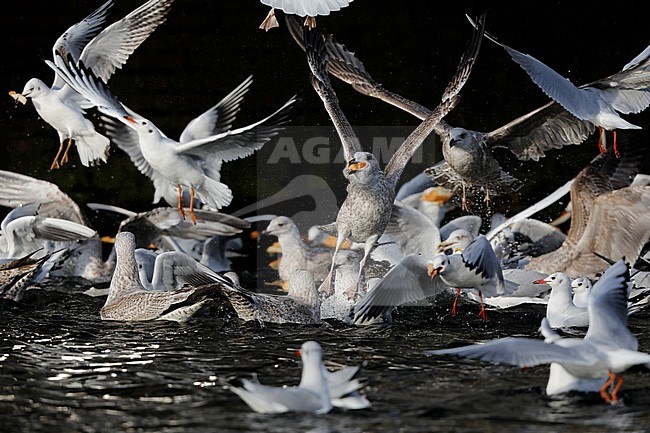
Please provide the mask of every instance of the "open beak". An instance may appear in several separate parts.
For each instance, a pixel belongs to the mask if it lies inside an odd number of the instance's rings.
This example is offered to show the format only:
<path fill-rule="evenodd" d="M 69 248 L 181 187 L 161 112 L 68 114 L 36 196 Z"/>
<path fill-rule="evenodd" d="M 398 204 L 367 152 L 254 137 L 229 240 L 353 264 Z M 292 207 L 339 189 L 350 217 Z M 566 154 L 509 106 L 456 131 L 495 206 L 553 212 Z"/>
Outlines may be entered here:
<path fill-rule="evenodd" d="M 539 284 L 544 285 L 548 283 L 543 279 L 540 279 L 538 280 L 533 281 L 533 284 Z"/>
<path fill-rule="evenodd" d="M 351 160 L 348 164 L 348 169 L 350 173 L 353 173 L 366 167 L 367 167 L 368 163 L 364 161 L 358 162 L 354 161 L 356 160 Z"/>

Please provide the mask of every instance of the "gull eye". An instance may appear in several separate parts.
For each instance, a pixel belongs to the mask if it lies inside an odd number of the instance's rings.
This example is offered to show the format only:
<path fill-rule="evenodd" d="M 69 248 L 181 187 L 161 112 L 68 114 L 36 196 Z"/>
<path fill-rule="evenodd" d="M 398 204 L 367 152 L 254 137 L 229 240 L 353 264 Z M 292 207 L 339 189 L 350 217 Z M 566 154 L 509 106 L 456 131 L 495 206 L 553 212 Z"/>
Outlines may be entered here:
<path fill-rule="evenodd" d="M 552 275 L 551 280 L 556 280 L 556 278 L 557 277 L 553 276 Z"/>
<path fill-rule="evenodd" d="M 142 125 L 146 125 L 147 123 L 148 122 L 144 121 L 143 120 Z"/>
<path fill-rule="evenodd" d="M 149 133 L 153 133 L 153 130 L 151 129 L 148 130 Z"/>

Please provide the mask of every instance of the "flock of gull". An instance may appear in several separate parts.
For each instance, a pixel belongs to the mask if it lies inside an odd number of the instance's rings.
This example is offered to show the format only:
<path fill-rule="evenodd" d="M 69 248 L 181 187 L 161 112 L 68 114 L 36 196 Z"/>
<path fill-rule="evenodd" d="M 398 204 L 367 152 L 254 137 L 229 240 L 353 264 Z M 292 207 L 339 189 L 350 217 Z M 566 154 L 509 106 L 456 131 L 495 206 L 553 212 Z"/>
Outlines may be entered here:
<path fill-rule="evenodd" d="M 1 171 L 0 205 L 12 208 L 1 224 L 0 296 L 20 303 L 25 291 L 50 279 L 80 277 L 92 282 L 111 281 L 108 290 L 92 289 L 86 294 L 107 297 L 99 314 L 103 320 L 130 321 L 161 320 L 186 321 L 207 304 L 218 302 L 231 306 L 241 320 L 276 323 L 318 324 L 326 318 L 359 325 L 390 323 L 392 310 L 434 301 L 439 293 L 456 293 L 450 314 L 455 315 L 460 301 L 480 304 L 479 316 L 487 321 L 489 308 L 506 308 L 529 303 L 546 305 L 546 316 L 539 327 L 544 339 L 504 338 L 474 345 L 430 350 L 425 355 L 461 356 L 521 366 L 551 364 L 547 394 L 571 391 L 599 392 L 606 402 L 618 402 L 623 371 L 636 364 L 650 365 L 650 354 L 639 352 L 637 340 L 627 327 L 627 317 L 648 304 L 650 258 L 646 249 L 650 236 L 650 181 L 640 170 L 646 154 L 643 146 L 616 139 L 616 129 L 640 129 L 619 115 L 639 112 L 650 106 L 650 47 L 611 76 L 578 87 L 535 58 L 507 46 L 485 32 L 486 14 L 469 21 L 475 30 L 436 108 L 430 109 L 386 89 L 371 77 L 359 58 L 316 24 L 316 17 L 340 10 L 353 0 L 261 0 L 273 8 L 260 28 L 278 27 L 275 10 L 284 10 L 285 26 L 306 54 L 305 71 L 338 133 L 346 161 L 343 172 L 348 191 L 334 222 L 326 221 L 303 235 L 289 216 L 273 216 L 261 235 L 277 237 L 281 255 L 277 272 L 286 294 L 265 293 L 243 287 L 227 255 L 238 248 L 238 236 L 265 217 L 238 218 L 218 211 L 230 203 L 234 194 L 220 177 L 221 164 L 251 155 L 283 131 L 297 105 L 295 96 L 254 124 L 234 128 L 235 117 L 252 81 L 251 76 L 211 108 L 191 121 L 177 140 L 167 137 L 158 126 L 118 100 L 106 83 L 145 39 L 164 22 L 174 0 L 150 0 L 121 19 L 104 28 L 113 0 L 109 0 L 84 19 L 67 29 L 54 45 L 52 59 L 46 61 L 56 74 L 51 86 L 33 77 L 20 92 L 9 92 L 18 104 L 31 101 L 40 117 L 59 133 L 59 150 L 50 168 L 57 169 L 68 161 L 73 143 L 84 167 L 107 162 L 110 145 L 119 147 L 155 186 L 154 204 L 163 199 L 169 205 L 138 213 L 106 204 L 88 203 L 93 211 L 123 215 L 109 259 L 102 256 L 102 241 L 81 208 L 54 184 L 11 171 Z M 551 101 L 489 133 L 449 125 L 443 118 L 453 110 L 470 75 L 484 38 L 504 49 Z M 308 340 L 300 349 L 304 369 L 299 386 L 276 388 L 243 378 L 240 385 L 224 384 L 258 413 L 295 411 L 326 413 L 334 408 L 361 409 L 371 406 L 352 366 L 331 373 L 324 367 L 320 344 Z M 512 217 L 494 213 L 490 227 L 470 211 L 477 203 L 489 206 L 492 197 L 517 191 L 524 183 L 504 170 L 491 149 L 507 148 L 521 161 L 537 160 L 565 146 L 580 144 L 594 133 L 599 134 L 600 152 L 576 177 L 543 200 Z M 363 148 L 340 106 L 329 77 L 346 82 L 359 92 L 407 111 L 421 120 L 385 166 Z M 444 159 L 398 188 L 403 170 L 426 138 L 433 132 L 440 137 Z M 570 193 L 570 227 L 567 232 L 531 216 Z M 588 328 L 583 338 L 563 338 L 556 330 L 574 327 Z M 459 205 L 465 215 L 449 220 L 446 213 Z M 91 121 L 85 110 L 95 107 L 99 121 Z M 607 145 L 608 131 L 614 131 L 612 143 Z"/>

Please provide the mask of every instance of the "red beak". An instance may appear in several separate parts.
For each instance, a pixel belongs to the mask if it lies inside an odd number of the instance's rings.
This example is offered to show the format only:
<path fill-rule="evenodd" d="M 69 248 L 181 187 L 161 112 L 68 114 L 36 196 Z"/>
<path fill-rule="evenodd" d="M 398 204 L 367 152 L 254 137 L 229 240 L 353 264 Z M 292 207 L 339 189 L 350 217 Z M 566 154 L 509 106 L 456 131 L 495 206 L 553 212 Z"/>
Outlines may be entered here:
<path fill-rule="evenodd" d="M 547 284 L 547 283 L 544 279 L 541 279 L 533 281 L 533 284 Z"/>

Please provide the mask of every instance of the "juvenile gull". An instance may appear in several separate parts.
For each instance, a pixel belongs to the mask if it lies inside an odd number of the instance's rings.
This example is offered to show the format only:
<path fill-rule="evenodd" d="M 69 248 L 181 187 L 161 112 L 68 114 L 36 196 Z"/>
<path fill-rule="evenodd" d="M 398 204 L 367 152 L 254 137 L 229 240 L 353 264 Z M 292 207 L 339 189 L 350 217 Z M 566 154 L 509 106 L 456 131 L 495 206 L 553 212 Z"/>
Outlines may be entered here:
<path fill-rule="evenodd" d="M 449 349 L 436 350 L 425 352 L 431 355 L 454 355 L 480 359 L 485 361 L 506 363 L 523 367 L 530 367 L 543 364 L 554 363 L 560 364 L 568 373 L 579 379 L 607 379 L 598 391 L 605 402 L 617 402 L 619 389 L 623 382 L 620 373 L 637 364 L 647 364 L 650 360 L 650 354 L 637 352 L 638 342 L 627 326 L 627 285 L 629 281 L 628 268 L 623 261 L 619 260 L 605 272 L 602 278 L 594 286 L 589 300 L 588 309 L 590 317 L 590 326 L 584 338 L 562 338 L 550 329 L 546 317 L 542 321 L 542 330 L 546 340 L 510 337 L 492 340 L 483 344 L 478 344 Z M 610 385 L 614 385 L 613 390 L 609 391 Z"/>
<path fill-rule="evenodd" d="M 650 200 L 650 187 L 642 186 L 627 187 L 637 172 L 643 155 L 639 152 L 621 148 L 622 157 L 616 159 L 611 148 L 607 152 L 594 158 L 575 178 L 570 188 L 570 197 L 572 205 L 571 225 L 563 244 L 556 250 L 531 259 L 526 268 L 544 273 L 561 272 L 571 277 L 585 276 L 591 277 L 607 268 L 607 263 L 594 254 L 593 251 L 614 260 L 624 257 L 634 261 L 645 244 L 650 238 L 650 215 L 647 211 Z"/>
<path fill-rule="evenodd" d="M 23 297 L 25 291 L 30 285 L 34 283 L 37 277 L 44 267 L 49 263 L 48 270 L 54 265 L 56 261 L 60 260 L 65 252 L 62 251 L 48 254 L 38 259 L 33 259 L 34 252 L 21 258 L 13 260 L 0 264 L 0 298 L 9 299 L 15 301 L 20 301 Z"/>
<path fill-rule="evenodd" d="M 275 323 L 320 324 L 320 300 L 313 274 L 307 269 L 296 269 L 290 274 L 287 295 L 279 295 L 264 293 L 256 293 L 241 287 L 236 279 L 224 283 L 222 276 L 209 274 L 207 282 L 204 278 L 187 280 L 191 284 L 207 289 L 215 289 L 223 295 L 234 309 L 238 317 L 245 321 L 255 320 L 261 322 Z"/>
<path fill-rule="evenodd" d="M 464 169 L 470 165 L 455 166 L 454 157 L 449 161 L 442 161 L 435 170 L 428 171 L 436 176 L 438 181 L 453 191 L 462 191 L 463 186 L 471 191 L 476 191 L 481 188 L 495 189 L 495 184 L 504 192 L 518 189 L 522 183 L 509 179 L 505 174 L 502 178 L 508 182 L 495 183 L 501 176 L 501 169 L 497 174 L 492 148 L 499 147 L 508 149 L 520 160 L 540 160 L 548 150 L 561 148 L 567 145 L 583 143 L 596 129 L 591 122 L 577 118 L 554 100 L 545 105 L 512 121 L 501 127 L 490 132 L 482 132 L 455 128 L 443 121 L 440 122 L 438 134 L 444 139 L 450 139 L 452 130 L 463 146 L 477 151 L 471 160 L 472 166 L 485 167 L 485 171 L 478 171 L 465 176 Z M 361 61 L 344 46 L 335 41 L 334 37 L 330 35 L 326 42 L 329 59 L 327 72 L 352 85 L 354 89 L 366 95 L 380 99 L 412 114 L 422 120 L 431 114 L 431 110 L 417 103 L 385 89 L 369 75 Z M 304 46 L 302 34 L 294 19 L 287 18 L 287 22 L 294 38 L 300 46 Z M 635 73 L 631 73 L 633 68 L 641 70 L 644 66 L 637 65 L 624 68 L 625 75 L 629 73 L 629 79 L 633 81 Z M 609 78 L 602 80 L 603 86 L 609 87 Z M 489 191 L 493 194 L 501 191 Z M 465 137 L 459 137 L 465 132 Z M 474 138 L 476 142 L 470 142 Z"/>
<path fill-rule="evenodd" d="M 327 75 L 327 57 L 325 41 L 318 29 L 305 29 L 303 34 L 309 67 L 312 73 L 311 79 L 312 85 L 320 97 L 340 137 L 346 162 L 346 166 L 343 173 L 348 181 L 347 196 L 339 210 L 336 221 L 329 227 L 337 233 L 337 242 L 329 274 L 321 287 L 325 293 L 332 293 L 331 281 L 336 255 L 343 241 L 347 238 L 354 242 L 364 243 L 364 254 L 361 263 L 358 280 L 363 270 L 367 257 L 389 222 L 396 191 L 396 185 L 406 165 L 420 145 L 446 114 L 453 109 L 458 100 L 458 94 L 469 77 L 482 36 L 481 31 L 475 31 L 469 46 L 461 59 L 457 72 L 443 93 L 442 101 L 433 113 L 424 120 L 406 139 L 382 171 L 377 160 L 371 153 L 363 152 L 359 141 L 347 119 L 339 106 L 337 98 Z"/>
<path fill-rule="evenodd" d="M 199 288 L 189 287 L 163 291 L 154 291 L 145 289 L 140 281 L 137 262 L 134 254 L 136 247 L 134 234 L 128 232 L 122 232 L 117 234 L 115 241 L 115 248 L 117 260 L 106 301 L 100 312 L 101 320 L 136 321 L 159 320 L 168 320 L 182 322 L 187 320 L 209 301 L 203 296 L 207 290 Z"/>
<path fill-rule="evenodd" d="M 313 273 L 314 279 L 320 283 L 327 277 L 328 268 L 332 260 L 333 250 L 326 248 L 321 248 L 306 244 L 302 238 L 297 227 L 290 217 L 283 216 L 279 216 L 270 221 L 269 225 L 263 233 L 269 235 L 277 236 L 282 253 L 278 270 L 280 279 L 284 281 L 289 281 L 292 272 L 297 269 L 308 269 Z"/>
<path fill-rule="evenodd" d="M 334 407 L 340 407 L 348 409 L 362 409 L 370 406 L 370 402 L 363 396 L 357 392 L 363 385 L 357 380 L 351 378 L 358 369 L 348 367 L 333 373 L 327 371 L 323 363 L 322 347 L 316 341 L 308 341 L 303 343 L 299 351 L 303 364 L 302 376 L 298 386 L 291 386 L 275 387 L 263 385 L 256 378 L 252 381 L 245 379 L 241 379 L 242 387 L 228 386 L 230 390 L 239 396 L 252 410 L 262 413 L 309 412 L 319 414 L 329 413 Z"/>
<path fill-rule="evenodd" d="M 107 82 L 116 69 L 121 68 L 129 57 L 156 28 L 164 22 L 173 0 L 150 0 L 121 19 L 99 32 L 99 31 L 113 2 L 109 0 L 83 20 L 69 28 L 58 38 L 53 47 L 53 58 L 62 58 L 73 63 L 82 62 L 92 70 L 103 82 Z M 59 76 L 55 75 L 55 82 L 49 88 L 41 79 L 33 78 L 27 82 L 21 95 L 31 99 L 40 117 L 58 131 L 60 146 L 50 169 L 56 169 L 68 161 L 68 152 L 74 140 L 81 162 L 85 166 L 107 161 L 110 142 L 108 138 L 98 133 L 91 122 L 85 118 L 85 110 L 93 106 L 64 82 Z"/>

